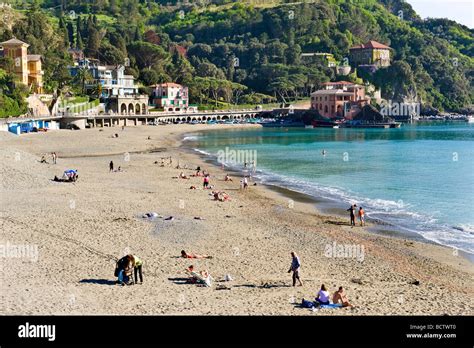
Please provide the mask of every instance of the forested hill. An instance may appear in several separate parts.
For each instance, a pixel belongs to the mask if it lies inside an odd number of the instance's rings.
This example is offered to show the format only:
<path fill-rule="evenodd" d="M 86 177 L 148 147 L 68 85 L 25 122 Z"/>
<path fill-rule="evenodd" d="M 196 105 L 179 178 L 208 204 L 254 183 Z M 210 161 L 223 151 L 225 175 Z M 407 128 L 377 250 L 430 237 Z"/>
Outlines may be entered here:
<path fill-rule="evenodd" d="M 83 48 L 87 55 L 110 64 L 124 63 L 126 56 L 130 59 L 129 73 L 134 75 L 146 86 L 154 83 L 173 80 L 190 86 L 190 93 L 195 102 L 206 102 L 214 85 L 214 99 L 235 103 L 236 90 L 241 102 L 259 102 L 269 96 L 285 101 L 308 95 L 321 83 L 329 80 L 348 79 L 361 82 L 360 78 L 382 88 L 382 97 L 395 101 L 410 100 L 421 102 L 426 108 L 432 107 L 441 110 L 461 111 L 473 103 L 474 31 L 453 21 L 437 19 L 422 20 L 404 0 L 319 0 L 294 2 L 286 1 L 233 1 L 111 0 L 39 0 L 31 1 L 12 0 L 14 10 L 0 9 L 0 40 L 7 40 L 13 35 L 30 44 L 30 52 L 44 55 L 46 88 L 50 91 L 73 84 L 65 68 L 71 61 L 67 48 Z M 392 65 L 373 74 L 358 72 L 359 76 L 336 76 L 334 71 L 323 64 L 309 64 L 301 61 L 301 52 L 315 52 L 332 53 L 340 65 L 347 61 L 350 46 L 374 40 L 392 47 Z"/>

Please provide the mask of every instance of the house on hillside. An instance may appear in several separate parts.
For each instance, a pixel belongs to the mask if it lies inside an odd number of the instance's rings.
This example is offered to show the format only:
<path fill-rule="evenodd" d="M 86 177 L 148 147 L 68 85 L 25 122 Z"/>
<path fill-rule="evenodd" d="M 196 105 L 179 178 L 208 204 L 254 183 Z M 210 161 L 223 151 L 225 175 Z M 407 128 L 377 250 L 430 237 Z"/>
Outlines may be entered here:
<path fill-rule="evenodd" d="M 31 54 L 27 52 L 29 45 L 23 41 L 13 38 L 0 44 L 0 56 L 12 58 L 14 65 L 13 72 L 18 78 L 20 82 L 28 86 L 33 93 L 43 93 L 43 78 L 44 72 L 42 69 L 42 59 L 41 55 Z"/>
<path fill-rule="evenodd" d="M 378 68 L 390 66 L 391 52 L 391 48 L 387 46 L 376 41 L 371 40 L 364 44 L 357 45 L 350 48 L 350 59 L 351 65 L 356 67 L 363 66 L 374 66 Z"/>
<path fill-rule="evenodd" d="M 331 82 L 323 83 L 321 89 L 311 94 L 311 109 L 318 111 L 320 115 L 330 118 L 343 118 L 351 119 L 355 114 L 359 112 L 362 107 L 370 103 L 370 97 L 366 96 L 365 91 L 365 87 L 348 81 L 340 81 L 336 82 Z"/>
<path fill-rule="evenodd" d="M 74 66 L 70 66 L 69 70 L 72 77 L 76 76 L 84 69 L 88 71 L 92 79 L 85 84 L 86 93 L 91 93 L 94 91 L 99 94 L 100 101 L 104 104 L 106 111 L 115 113 L 126 114 L 148 114 L 148 95 L 139 95 L 138 85 L 136 85 L 134 76 L 125 74 L 125 65 L 102 65 L 99 60 L 90 58 L 83 58 L 75 62 Z"/>
<path fill-rule="evenodd" d="M 166 111 L 183 111 L 189 108 L 189 104 L 188 87 L 183 86 L 179 84 L 169 82 L 167 83 L 157 84 L 149 87 L 152 87 L 151 104 L 158 108 L 162 108 Z"/>

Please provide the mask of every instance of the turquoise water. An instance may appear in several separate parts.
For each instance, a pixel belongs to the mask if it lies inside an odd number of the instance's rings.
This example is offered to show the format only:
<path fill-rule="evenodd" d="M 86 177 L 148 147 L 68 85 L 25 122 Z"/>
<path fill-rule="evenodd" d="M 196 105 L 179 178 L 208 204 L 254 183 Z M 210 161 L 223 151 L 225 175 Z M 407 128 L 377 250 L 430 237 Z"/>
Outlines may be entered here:
<path fill-rule="evenodd" d="M 256 164 L 255 176 L 263 182 L 288 188 L 337 203 L 344 207 L 354 203 L 365 208 L 368 218 L 384 221 L 403 231 L 415 232 L 432 241 L 474 253 L 474 124 L 462 123 L 442 124 L 404 125 L 399 129 L 336 129 L 268 128 L 219 130 L 189 134 L 185 139 L 191 141 L 193 148 L 214 157 L 233 150 L 239 163 L 231 156 L 224 157 L 226 164 L 244 170 L 242 163 L 246 156 L 255 156 Z M 322 150 L 326 150 L 326 155 L 322 156 Z"/>

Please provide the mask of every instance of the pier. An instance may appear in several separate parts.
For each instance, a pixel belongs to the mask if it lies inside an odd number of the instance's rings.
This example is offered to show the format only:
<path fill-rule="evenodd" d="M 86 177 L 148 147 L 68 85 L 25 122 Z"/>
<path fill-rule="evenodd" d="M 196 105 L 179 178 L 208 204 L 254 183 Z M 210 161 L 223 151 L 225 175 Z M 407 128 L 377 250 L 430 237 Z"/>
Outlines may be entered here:
<path fill-rule="evenodd" d="M 30 123 L 31 127 L 56 129 L 60 128 L 65 129 L 80 129 L 100 127 L 129 126 L 133 126 L 146 125 L 152 123 L 167 122 L 167 123 L 200 121 L 241 120 L 250 119 L 258 116 L 263 110 L 255 110 L 248 109 L 244 110 L 229 110 L 211 111 L 189 112 L 161 112 L 140 114 L 65 114 L 52 116 L 30 117 L 7 118 L 0 120 L 0 131 L 11 131 L 11 128 Z M 14 133 L 20 134 L 14 128 Z"/>

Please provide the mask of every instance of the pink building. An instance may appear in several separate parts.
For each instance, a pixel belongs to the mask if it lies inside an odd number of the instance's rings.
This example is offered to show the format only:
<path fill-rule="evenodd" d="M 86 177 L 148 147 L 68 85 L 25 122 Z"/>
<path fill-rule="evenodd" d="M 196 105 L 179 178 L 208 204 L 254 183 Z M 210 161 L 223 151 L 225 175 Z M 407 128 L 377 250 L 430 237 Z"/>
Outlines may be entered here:
<path fill-rule="evenodd" d="M 365 105 L 370 103 L 370 98 L 365 96 L 365 87 L 351 82 L 343 81 L 336 82 L 329 82 L 322 84 L 323 88 L 311 94 L 311 109 L 318 110 L 319 114 L 325 117 L 332 118 L 339 118 L 344 117 L 350 119 Z"/>
<path fill-rule="evenodd" d="M 166 83 L 158 84 L 151 86 L 153 88 L 152 97 L 151 95 L 152 103 L 155 107 L 164 109 L 164 111 L 182 111 L 188 108 L 189 104 L 188 93 L 188 88 L 179 84 L 168 82 L 170 83 Z"/>

